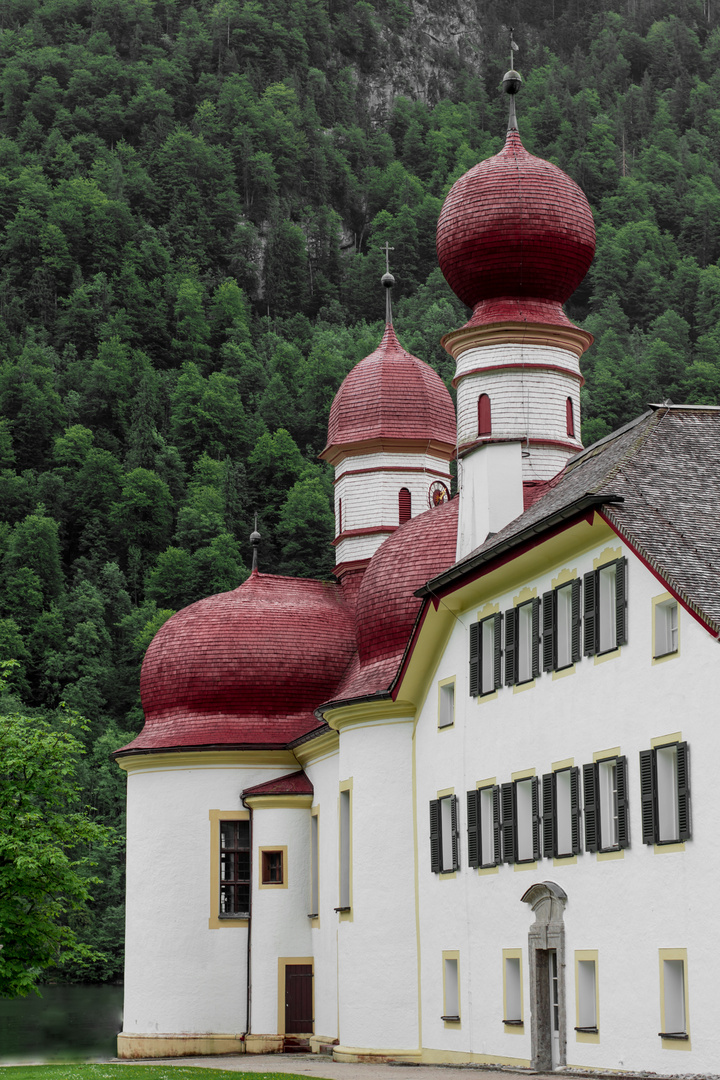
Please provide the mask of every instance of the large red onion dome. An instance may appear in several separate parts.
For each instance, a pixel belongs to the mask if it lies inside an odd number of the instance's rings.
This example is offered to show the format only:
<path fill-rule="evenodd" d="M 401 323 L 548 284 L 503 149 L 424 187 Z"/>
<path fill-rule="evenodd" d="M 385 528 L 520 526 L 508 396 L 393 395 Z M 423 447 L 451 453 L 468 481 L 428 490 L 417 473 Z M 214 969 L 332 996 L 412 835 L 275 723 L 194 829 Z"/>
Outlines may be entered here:
<path fill-rule="evenodd" d="M 431 367 L 402 348 L 392 326 L 388 323 L 379 347 L 350 371 L 337 392 L 330 411 L 327 446 L 320 456 L 334 463 L 339 450 L 358 449 L 367 444 L 393 444 L 397 439 L 415 444 L 423 443 L 450 451 L 455 447 L 456 435 L 455 413 L 451 398 L 441 378 Z"/>
<path fill-rule="evenodd" d="M 579 186 L 558 167 L 525 151 L 517 131 L 510 130 L 503 151 L 473 167 L 453 185 L 443 205 L 437 227 L 437 253 L 442 272 L 454 292 L 473 312 L 471 324 L 519 320 L 531 322 L 569 324 L 561 306 L 581 283 L 591 263 L 595 248 L 595 228 L 588 201 Z"/>
<path fill-rule="evenodd" d="M 358 655 L 336 695 L 336 700 L 350 699 L 387 690 L 397 670 L 422 603 L 413 593 L 426 582 L 455 563 L 459 500 L 454 499 L 413 518 L 395 531 L 374 554 L 364 575 L 358 595 L 356 609 L 356 624 Z"/>
<path fill-rule="evenodd" d="M 355 651 L 353 617 L 339 586 L 323 582 L 253 573 L 238 589 L 203 599 L 178 612 L 157 632 L 145 656 L 141 674 L 141 695 L 146 724 L 139 736 L 118 754 L 195 747 L 279 747 L 319 726 L 312 709 L 335 691 Z"/>

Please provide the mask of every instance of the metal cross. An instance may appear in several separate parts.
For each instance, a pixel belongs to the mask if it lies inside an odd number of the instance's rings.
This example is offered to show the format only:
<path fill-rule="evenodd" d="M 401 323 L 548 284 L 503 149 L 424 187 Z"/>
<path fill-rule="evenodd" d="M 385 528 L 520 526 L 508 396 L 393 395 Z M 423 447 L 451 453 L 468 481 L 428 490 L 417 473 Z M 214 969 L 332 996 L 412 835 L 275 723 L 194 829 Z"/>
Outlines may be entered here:
<path fill-rule="evenodd" d="M 386 273 L 389 273 L 389 252 L 395 250 L 394 247 L 390 247 L 388 242 L 386 241 L 385 245 L 386 265 Z"/>

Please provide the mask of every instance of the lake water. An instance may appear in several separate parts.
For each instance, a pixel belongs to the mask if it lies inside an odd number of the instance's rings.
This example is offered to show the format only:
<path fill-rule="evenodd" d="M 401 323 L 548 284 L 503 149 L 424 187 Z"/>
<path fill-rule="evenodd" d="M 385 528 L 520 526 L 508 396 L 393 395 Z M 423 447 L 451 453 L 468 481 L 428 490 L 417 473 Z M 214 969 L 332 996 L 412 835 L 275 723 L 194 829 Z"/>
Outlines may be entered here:
<path fill-rule="evenodd" d="M 122 1008 L 123 990 L 122 986 L 80 984 L 40 986 L 42 997 L 32 994 L 26 998 L 0 1000 L 0 1062 L 19 1062 L 27 1060 L 111 1058 L 116 1056 L 116 1037 L 122 1026 Z"/>

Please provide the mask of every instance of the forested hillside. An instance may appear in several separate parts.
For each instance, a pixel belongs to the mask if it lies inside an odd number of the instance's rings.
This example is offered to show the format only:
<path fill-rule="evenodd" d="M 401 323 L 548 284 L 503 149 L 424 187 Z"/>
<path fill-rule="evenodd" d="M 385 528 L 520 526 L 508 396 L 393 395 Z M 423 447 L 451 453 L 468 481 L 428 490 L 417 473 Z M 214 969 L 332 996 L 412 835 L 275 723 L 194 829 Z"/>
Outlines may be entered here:
<path fill-rule="evenodd" d="M 597 340 L 584 362 L 584 441 L 591 442 L 638 413 L 649 400 L 720 402 L 720 6 L 712 0 L 524 0 L 510 5 L 452 0 L 196 0 L 0 0 L 0 659 L 16 659 L 14 691 L 24 710 L 52 716 L 62 699 L 90 719 L 82 783 L 99 820 L 122 829 L 123 780 L 106 756 L 139 729 L 138 666 L 153 633 L 172 612 L 206 594 L 236 587 L 247 573 L 249 531 L 258 512 L 262 570 L 325 576 L 332 567 L 331 473 L 318 462 L 332 397 L 348 369 L 377 345 L 382 326 L 384 246 L 389 241 L 396 280 L 395 323 L 404 345 L 451 379 L 451 364 L 438 339 L 467 318 L 436 268 L 434 226 L 450 183 L 504 142 L 506 103 L 500 91 L 512 20 L 525 84 L 517 105 L 524 146 L 562 166 L 584 187 L 597 218 L 598 250 L 593 269 L 567 309 Z M 105 881 L 83 934 L 107 959 L 64 977 L 118 978 L 122 964 L 122 855 L 115 849 L 100 862 Z"/>

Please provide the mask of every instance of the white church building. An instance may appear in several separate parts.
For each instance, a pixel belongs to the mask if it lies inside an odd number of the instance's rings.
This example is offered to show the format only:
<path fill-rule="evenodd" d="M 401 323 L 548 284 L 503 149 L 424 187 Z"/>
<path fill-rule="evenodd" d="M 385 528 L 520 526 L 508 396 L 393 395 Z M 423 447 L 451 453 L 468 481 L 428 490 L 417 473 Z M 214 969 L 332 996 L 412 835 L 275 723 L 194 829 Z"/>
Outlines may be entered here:
<path fill-rule="evenodd" d="M 464 175 L 449 193 L 438 224 L 438 257 L 449 284 L 473 312 L 468 323 L 443 339 L 456 361 L 457 415 L 440 377 L 401 347 L 389 318 L 380 347 L 351 371 L 333 402 L 324 457 L 335 469 L 337 581 L 330 583 L 253 573 L 238 589 L 193 603 L 163 625 L 145 655 L 141 687 L 146 723 L 138 737 L 114 755 L 128 777 L 127 922 L 124 1026 L 117 1049 L 124 1058 L 311 1048 L 340 1060 L 472 1063 L 694 1075 L 717 1071 L 720 991 L 712 926 L 720 859 L 720 665 L 720 409 L 662 404 L 585 451 L 580 441 L 580 358 L 593 339 L 570 322 L 561 308 L 587 272 L 595 248 L 592 215 L 583 193 L 562 171 L 526 152 L 512 119 L 505 148 Z M 458 496 L 450 500 L 450 459 L 458 458 Z"/>

